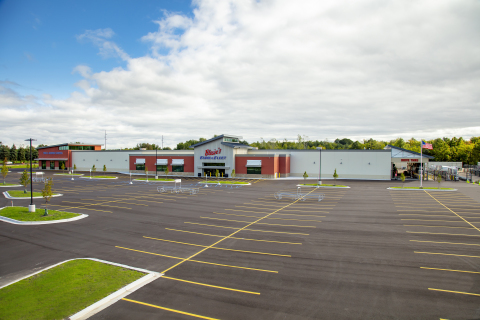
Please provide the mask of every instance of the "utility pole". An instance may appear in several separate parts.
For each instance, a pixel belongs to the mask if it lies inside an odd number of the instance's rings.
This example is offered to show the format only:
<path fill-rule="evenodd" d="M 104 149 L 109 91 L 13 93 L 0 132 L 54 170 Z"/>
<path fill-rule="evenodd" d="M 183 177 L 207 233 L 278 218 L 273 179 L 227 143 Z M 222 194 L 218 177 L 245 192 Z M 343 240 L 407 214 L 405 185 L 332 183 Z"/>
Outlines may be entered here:
<path fill-rule="evenodd" d="M 35 206 L 33 203 L 33 193 L 32 174 L 32 141 L 38 141 L 35 139 L 30 138 L 25 140 L 26 141 L 30 141 L 30 175 L 31 193 L 31 203 L 29 206 L 29 212 L 35 212 Z"/>
<path fill-rule="evenodd" d="M 163 134 L 162 136 L 162 151 L 163 149 Z"/>
<path fill-rule="evenodd" d="M 107 138 L 107 134 L 105 129 L 105 145 L 104 149 L 106 150 L 106 149 L 107 143 L 106 145 Z"/>

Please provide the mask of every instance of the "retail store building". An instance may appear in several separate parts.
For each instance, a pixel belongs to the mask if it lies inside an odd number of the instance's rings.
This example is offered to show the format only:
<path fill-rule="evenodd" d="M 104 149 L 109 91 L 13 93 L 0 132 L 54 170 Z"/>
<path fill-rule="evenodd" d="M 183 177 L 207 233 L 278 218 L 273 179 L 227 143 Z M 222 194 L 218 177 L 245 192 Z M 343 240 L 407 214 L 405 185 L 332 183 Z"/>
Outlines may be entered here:
<path fill-rule="evenodd" d="M 63 144 L 39 148 L 39 160 L 42 168 L 46 170 L 61 168 L 62 160 L 68 170 L 75 165 L 78 171 L 89 171 L 94 164 L 98 171 L 105 166 L 109 172 L 136 173 L 145 173 L 145 169 L 151 174 L 163 175 L 167 167 L 171 175 L 182 176 L 215 176 L 216 169 L 222 177 L 231 177 L 234 169 L 236 177 L 269 178 L 303 177 L 305 171 L 311 177 L 321 177 L 321 179 L 332 179 L 335 168 L 340 179 L 389 180 L 392 176 L 393 161 L 398 161 L 391 155 L 398 150 L 391 148 L 380 150 L 310 150 L 285 150 L 281 149 L 267 150 L 261 150 L 239 143 L 242 137 L 231 135 L 221 135 L 211 139 L 192 145 L 190 150 L 101 150 L 101 145 L 87 144 Z"/>

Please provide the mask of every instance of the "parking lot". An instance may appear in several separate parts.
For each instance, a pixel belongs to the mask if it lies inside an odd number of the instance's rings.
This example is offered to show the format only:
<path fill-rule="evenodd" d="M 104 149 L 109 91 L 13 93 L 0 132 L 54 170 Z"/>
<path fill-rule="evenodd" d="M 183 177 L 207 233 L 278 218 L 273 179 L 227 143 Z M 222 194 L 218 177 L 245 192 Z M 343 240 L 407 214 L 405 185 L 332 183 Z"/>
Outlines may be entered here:
<path fill-rule="evenodd" d="M 394 181 L 341 181 L 352 188 L 302 188 L 302 192 L 325 193 L 323 201 L 275 200 L 274 193 L 278 191 L 295 192 L 301 180 L 247 180 L 252 185 L 237 187 L 201 187 L 198 194 L 157 193 L 157 187 L 164 183 L 135 181 L 130 186 L 128 177 L 118 175 L 118 180 L 95 180 L 54 176 L 54 191 L 65 195 L 51 200 L 51 209 L 89 214 L 87 218 L 75 222 L 36 226 L 24 226 L 0 223 L 0 285 L 37 270 L 67 259 L 91 257 L 164 273 L 165 275 L 95 315 L 90 319 L 187 319 L 192 318 L 215 319 L 471 319 L 480 318 L 480 218 L 480 186 L 449 182 L 459 191 L 453 192 L 387 190 L 389 186 L 402 184 Z M 182 186 L 196 186 L 198 178 L 182 178 Z M 24 206 L 29 205 L 29 200 L 13 200 L 13 205 Z M 11 201 L 1 197 L 0 207 L 11 205 Z M 17 174 L 13 171 L 6 180 L 13 182 Z M 35 192 L 40 190 L 42 183 L 34 183 Z M 39 208 L 44 203 L 38 199 L 33 201 Z M 411 181 L 408 186 L 419 184 Z"/>

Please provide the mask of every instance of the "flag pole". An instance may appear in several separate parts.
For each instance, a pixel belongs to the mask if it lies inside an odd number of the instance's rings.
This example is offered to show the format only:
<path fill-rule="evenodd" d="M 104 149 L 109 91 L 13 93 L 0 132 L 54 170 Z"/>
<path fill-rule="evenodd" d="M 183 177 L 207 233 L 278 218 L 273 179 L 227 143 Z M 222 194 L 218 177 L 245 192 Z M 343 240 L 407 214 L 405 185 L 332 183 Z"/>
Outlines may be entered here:
<path fill-rule="evenodd" d="M 420 188 L 424 187 L 423 186 L 422 181 L 423 183 L 423 140 L 421 140 L 421 153 L 420 170 Z"/>

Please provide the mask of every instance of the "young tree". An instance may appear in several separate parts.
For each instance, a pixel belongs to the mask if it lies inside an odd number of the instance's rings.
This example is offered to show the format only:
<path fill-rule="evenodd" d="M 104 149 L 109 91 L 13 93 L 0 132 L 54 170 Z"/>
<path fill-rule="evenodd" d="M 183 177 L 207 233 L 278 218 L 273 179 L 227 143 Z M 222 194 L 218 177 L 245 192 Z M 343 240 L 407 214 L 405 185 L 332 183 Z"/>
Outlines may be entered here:
<path fill-rule="evenodd" d="M 72 169 L 77 170 L 76 164 L 74 164 L 74 168 Z"/>
<path fill-rule="evenodd" d="M 217 179 L 218 180 L 219 175 L 219 171 L 217 168 L 215 171 L 215 176 Z"/>
<path fill-rule="evenodd" d="M 42 195 L 46 202 L 46 206 L 44 216 L 48 216 L 48 201 L 50 201 L 53 195 L 52 186 L 53 188 L 53 179 L 46 179 L 46 181 L 44 187 L 41 192 L 42 192 Z"/>
<path fill-rule="evenodd" d="M 9 150 L 8 146 L 3 146 L 3 158 L 7 160 L 5 162 L 9 161 L 10 157 L 10 148 Z"/>
<path fill-rule="evenodd" d="M 168 176 L 169 172 L 168 165 L 167 165 L 164 172 L 166 173 L 164 174 Z"/>
<path fill-rule="evenodd" d="M 65 165 L 63 161 L 60 166 L 61 171 L 62 170 L 65 170 Z"/>
<path fill-rule="evenodd" d="M 27 186 L 30 182 L 30 179 L 28 175 L 27 170 L 24 170 L 21 177 L 20 178 L 20 184 L 24 186 L 24 193 L 27 193 Z"/>
<path fill-rule="evenodd" d="M 147 165 L 145 165 L 145 169 L 146 177 L 147 183 L 148 181 L 148 169 Z"/>
<path fill-rule="evenodd" d="M 5 179 L 8 174 L 8 168 L 6 162 L 7 162 L 7 158 L 5 156 L 4 161 L 2 167 L 2 168 L 1 172 L 4 180 L 3 184 L 5 184 Z"/>
<path fill-rule="evenodd" d="M 95 173 L 96 172 L 96 168 L 94 164 L 92 167 L 92 172 Z"/>
<path fill-rule="evenodd" d="M 303 175 L 304 181 L 305 182 L 306 182 L 306 178 L 308 178 L 308 173 L 307 175 L 306 170 Z"/>
<path fill-rule="evenodd" d="M 336 167 L 333 175 L 334 179 L 334 185 L 336 185 L 336 180 L 338 177 L 338 175 L 336 171 Z"/>
<path fill-rule="evenodd" d="M 107 172 L 107 168 L 105 164 L 103 167 L 103 172 Z"/>
<path fill-rule="evenodd" d="M 232 173 L 231 174 L 232 178 L 235 178 L 236 176 L 236 174 L 235 169 L 232 169 Z"/>
<path fill-rule="evenodd" d="M 405 177 L 404 173 L 402 172 L 400 176 L 400 178 L 402 182 L 402 189 L 404 187 L 404 183 L 406 178 Z"/>
<path fill-rule="evenodd" d="M 439 173 L 437 177 L 438 187 L 438 189 L 440 189 L 440 185 L 442 180 L 442 177 L 440 173 Z"/>

